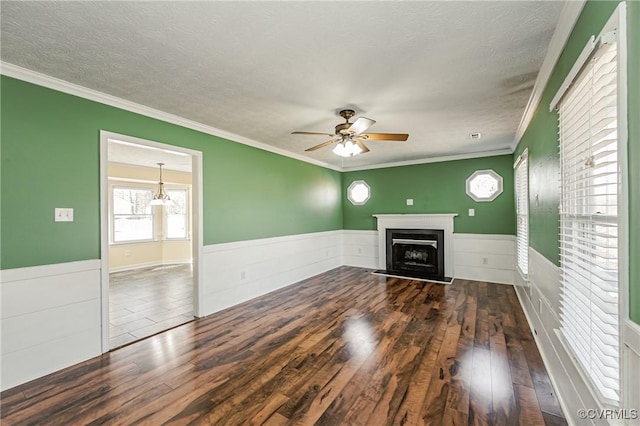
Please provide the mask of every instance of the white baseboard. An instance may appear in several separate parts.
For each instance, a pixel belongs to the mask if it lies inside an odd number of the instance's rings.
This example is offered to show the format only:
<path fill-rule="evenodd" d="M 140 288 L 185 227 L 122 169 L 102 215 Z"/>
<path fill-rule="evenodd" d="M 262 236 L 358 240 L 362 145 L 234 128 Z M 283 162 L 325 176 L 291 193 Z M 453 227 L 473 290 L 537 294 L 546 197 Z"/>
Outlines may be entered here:
<path fill-rule="evenodd" d="M 337 267 L 342 266 L 342 230 L 332 231 L 227 243 L 205 246 L 203 250 L 203 274 L 201 282 L 203 286 L 203 314 L 207 315 L 246 301 Z"/>
<path fill-rule="evenodd" d="M 4 390 L 72 365 L 97 355 L 101 354 L 100 263 L 99 259 L 69 263 L 3 270 L 0 286 L 2 310 L 0 322 L 2 331 L 0 388 Z"/>

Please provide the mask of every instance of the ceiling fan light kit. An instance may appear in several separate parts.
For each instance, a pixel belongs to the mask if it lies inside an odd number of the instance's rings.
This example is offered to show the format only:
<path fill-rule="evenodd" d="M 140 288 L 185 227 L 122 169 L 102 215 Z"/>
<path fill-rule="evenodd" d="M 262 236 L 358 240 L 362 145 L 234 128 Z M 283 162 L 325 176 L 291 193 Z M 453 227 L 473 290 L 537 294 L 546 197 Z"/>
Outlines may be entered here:
<path fill-rule="evenodd" d="M 366 140 L 385 141 L 396 141 L 403 142 L 408 139 L 409 134 L 375 133 L 362 133 L 377 121 L 363 117 L 359 117 L 353 124 L 348 120 L 355 115 L 355 111 L 350 109 L 343 109 L 338 114 L 345 119 L 345 123 L 341 123 L 335 126 L 335 134 L 300 131 L 295 131 L 291 133 L 293 134 L 332 136 L 332 139 L 306 149 L 307 152 L 316 150 L 335 143 L 337 144 L 333 150 L 334 154 L 344 157 L 351 157 L 363 153 L 369 152 L 369 148 L 362 142 Z"/>
<path fill-rule="evenodd" d="M 358 145 L 354 143 L 350 140 L 345 141 L 347 142 L 340 142 L 334 147 L 333 152 L 337 155 L 344 157 L 349 157 L 357 155 L 363 152 L 363 151 Z"/>

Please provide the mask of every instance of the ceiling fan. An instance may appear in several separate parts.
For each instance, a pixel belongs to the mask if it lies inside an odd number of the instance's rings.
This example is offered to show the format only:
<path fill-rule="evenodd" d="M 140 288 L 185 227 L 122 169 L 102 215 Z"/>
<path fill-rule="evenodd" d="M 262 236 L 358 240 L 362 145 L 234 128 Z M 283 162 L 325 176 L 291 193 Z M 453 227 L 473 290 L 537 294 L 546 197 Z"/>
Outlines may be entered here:
<path fill-rule="evenodd" d="M 365 153 L 371 150 L 362 142 L 366 140 L 383 141 L 398 141 L 403 142 L 407 140 L 409 136 L 408 134 L 380 133 L 362 133 L 377 121 L 363 117 L 359 117 L 355 122 L 351 123 L 349 121 L 356 113 L 350 109 L 340 110 L 339 115 L 343 117 L 346 121 L 335 126 L 335 134 L 298 131 L 291 132 L 293 134 L 316 135 L 330 136 L 332 139 L 304 150 L 307 151 L 313 151 L 333 144 L 337 144 L 332 151 L 336 154 L 345 157 L 353 156 L 361 153 Z"/>

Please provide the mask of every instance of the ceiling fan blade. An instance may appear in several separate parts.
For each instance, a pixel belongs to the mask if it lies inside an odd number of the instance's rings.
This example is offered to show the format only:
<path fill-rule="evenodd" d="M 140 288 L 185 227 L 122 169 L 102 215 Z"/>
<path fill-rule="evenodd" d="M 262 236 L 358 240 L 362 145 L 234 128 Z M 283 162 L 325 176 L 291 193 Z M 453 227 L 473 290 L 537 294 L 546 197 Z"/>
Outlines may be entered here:
<path fill-rule="evenodd" d="M 366 136 L 367 140 L 375 140 L 396 141 L 406 141 L 410 135 L 406 134 L 402 134 L 382 133 L 368 133 L 361 136 Z"/>
<path fill-rule="evenodd" d="M 361 140 L 355 139 L 354 142 L 362 149 L 362 153 L 365 153 L 370 151 L 369 149 Z"/>
<path fill-rule="evenodd" d="M 321 148 L 329 145 L 335 142 L 335 140 L 333 139 L 328 141 L 327 141 L 312 147 L 305 150 L 306 151 L 314 151 Z"/>
<path fill-rule="evenodd" d="M 336 135 L 333 134 L 327 133 L 307 132 L 301 131 L 295 131 L 290 134 L 294 134 L 313 135 L 319 135 L 328 136 L 332 137 Z"/>
<path fill-rule="evenodd" d="M 353 132 L 353 134 L 357 135 L 363 132 L 371 126 L 376 123 L 376 121 L 363 117 L 359 117 L 349 128 L 349 132 Z"/>

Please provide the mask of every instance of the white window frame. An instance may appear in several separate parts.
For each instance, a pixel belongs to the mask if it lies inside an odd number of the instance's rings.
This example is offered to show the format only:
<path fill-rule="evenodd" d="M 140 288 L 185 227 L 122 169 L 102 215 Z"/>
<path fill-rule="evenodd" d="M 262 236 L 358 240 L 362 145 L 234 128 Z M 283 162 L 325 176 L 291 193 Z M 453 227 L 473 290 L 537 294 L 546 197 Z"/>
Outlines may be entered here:
<path fill-rule="evenodd" d="M 521 155 L 519 156 L 514 164 L 514 186 L 516 206 L 516 264 L 519 271 L 526 281 L 528 278 L 528 258 L 529 236 L 529 186 L 528 163 L 528 149 L 525 149 Z"/>
<path fill-rule="evenodd" d="M 485 170 L 477 170 L 470 176 L 466 180 L 466 194 L 476 202 L 490 202 L 496 199 L 503 191 L 503 177 L 490 168 Z M 497 190 L 491 195 L 487 197 L 480 196 L 474 193 L 471 187 L 474 180 L 478 177 L 483 175 L 488 175 L 495 179 L 497 183 Z"/>
<path fill-rule="evenodd" d="M 110 206 L 109 210 L 110 216 L 109 220 L 110 228 L 109 236 L 110 240 L 110 245 L 119 245 L 143 243 L 148 243 L 156 241 L 156 218 L 154 206 L 151 206 L 151 211 L 150 215 L 152 220 L 152 236 L 148 239 L 142 239 L 119 241 L 115 241 L 115 220 L 116 216 L 126 216 L 123 214 L 116 214 L 114 210 L 114 191 L 117 189 L 122 189 L 144 191 L 150 191 L 153 195 L 154 191 L 151 187 L 144 186 L 113 184 L 110 187 Z"/>
<path fill-rule="evenodd" d="M 574 356 L 572 360 L 581 374 L 587 387 L 596 401 L 604 408 L 612 408 L 621 406 L 631 408 L 627 399 L 628 392 L 626 387 L 635 383 L 633 379 L 627 378 L 632 372 L 626 370 L 623 360 L 623 353 L 627 350 L 624 345 L 623 325 L 624 321 L 629 320 L 628 299 L 629 280 L 628 273 L 629 264 L 628 249 L 628 166 L 627 147 L 628 141 L 627 128 L 627 79 L 626 6 L 624 2 L 619 5 L 603 29 L 598 38 L 592 37 L 566 78 L 550 105 L 550 111 L 561 101 L 588 60 L 592 57 L 593 53 L 599 42 L 607 42 L 611 37 L 612 31 L 617 35 L 617 160 L 620 177 L 618 187 L 618 198 L 617 202 L 618 210 L 617 222 L 618 226 L 618 342 L 619 352 L 618 356 L 619 366 L 619 401 L 605 399 L 592 385 L 588 375 L 577 361 L 573 350 L 564 335 L 559 330 L 559 336 L 568 353 Z"/>
<path fill-rule="evenodd" d="M 371 197 L 371 189 L 369 185 L 363 180 L 356 180 L 350 184 L 347 190 L 347 197 L 350 202 L 354 205 L 362 205 L 366 204 Z M 362 185 L 366 187 L 368 192 L 367 197 L 363 200 L 359 201 L 352 199 L 352 190 L 358 186 Z"/>
<path fill-rule="evenodd" d="M 168 194 L 172 191 L 185 191 L 185 237 L 174 237 L 172 238 L 168 237 L 168 213 L 166 208 L 162 207 L 163 215 L 162 221 L 163 223 L 163 241 L 189 241 L 191 238 L 191 231 L 190 208 L 191 198 L 190 188 L 185 186 L 173 186 L 165 188 L 165 192 Z"/>

